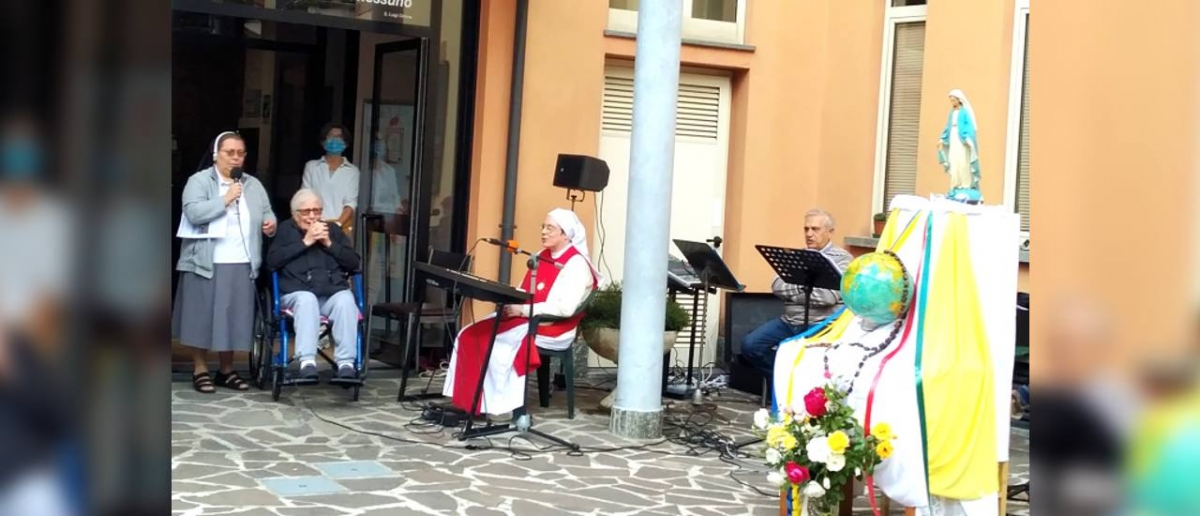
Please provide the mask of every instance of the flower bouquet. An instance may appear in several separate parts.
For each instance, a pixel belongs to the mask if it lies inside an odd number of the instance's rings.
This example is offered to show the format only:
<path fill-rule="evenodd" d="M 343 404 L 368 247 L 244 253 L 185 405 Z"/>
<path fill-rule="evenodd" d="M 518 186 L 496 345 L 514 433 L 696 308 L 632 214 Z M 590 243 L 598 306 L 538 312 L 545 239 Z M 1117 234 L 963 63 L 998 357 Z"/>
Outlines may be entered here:
<path fill-rule="evenodd" d="M 876 423 L 868 436 L 855 416 L 852 408 L 845 403 L 846 393 L 835 386 L 815 387 L 804 396 L 805 413 L 798 413 L 785 406 L 779 414 L 773 415 L 763 408 L 754 415 L 755 433 L 766 439 L 765 459 L 771 470 L 767 479 L 785 494 L 791 493 L 792 515 L 813 514 L 826 515 L 835 513 L 843 497 L 843 487 L 854 479 L 873 474 L 875 466 L 893 454 L 891 427 L 885 423 Z"/>

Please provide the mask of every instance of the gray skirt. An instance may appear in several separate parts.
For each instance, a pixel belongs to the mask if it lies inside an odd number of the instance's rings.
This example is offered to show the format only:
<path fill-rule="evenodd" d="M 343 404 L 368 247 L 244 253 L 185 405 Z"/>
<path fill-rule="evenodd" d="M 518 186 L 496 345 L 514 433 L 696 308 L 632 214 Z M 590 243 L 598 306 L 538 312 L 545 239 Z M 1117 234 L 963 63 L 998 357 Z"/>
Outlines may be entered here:
<path fill-rule="evenodd" d="M 172 320 L 172 336 L 185 346 L 220 352 L 231 351 L 249 351 L 252 345 L 255 310 L 255 283 L 250 277 L 250 264 L 216 264 L 213 279 L 208 279 L 190 272 L 181 273 L 177 287 Z"/>

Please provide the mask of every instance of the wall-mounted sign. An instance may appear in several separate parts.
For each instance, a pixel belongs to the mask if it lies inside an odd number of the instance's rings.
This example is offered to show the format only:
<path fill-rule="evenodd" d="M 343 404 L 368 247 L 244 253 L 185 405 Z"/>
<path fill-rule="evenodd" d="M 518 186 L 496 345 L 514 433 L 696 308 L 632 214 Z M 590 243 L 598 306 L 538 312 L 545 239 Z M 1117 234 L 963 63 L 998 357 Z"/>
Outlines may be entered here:
<path fill-rule="evenodd" d="M 386 22 L 427 27 L 432 25 L 432 3 L 439 0 L 211 0 L 215 3 L 248 5 L 268 9 L 306 12 L 306 13 L 378 22 Z"/>

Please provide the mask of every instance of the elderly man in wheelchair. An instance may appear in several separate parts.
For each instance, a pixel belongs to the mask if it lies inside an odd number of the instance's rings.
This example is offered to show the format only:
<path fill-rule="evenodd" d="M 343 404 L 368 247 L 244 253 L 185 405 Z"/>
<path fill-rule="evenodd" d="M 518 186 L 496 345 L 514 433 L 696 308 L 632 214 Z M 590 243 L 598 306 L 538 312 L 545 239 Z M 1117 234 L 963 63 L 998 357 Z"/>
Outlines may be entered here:
<path fill-rule="evenodd" d="M 339 380 L 355 379 L 357 372 L 355 364 L 358 352 L 357 332 L 360 312 L 348 279 L 360 269 L 360 259 L 351 241 L 339 227 L 322 222 L 322 201 L 313 190 L 301 189 L 291 199 L 292 218 L 280 224 L 266 256 L 266 266 L 277 274 L 280 307 L 291 314 L 295 330 L 295 347 L 302 379 L 315 381 L 318 377 L 316 361 L 320 325 L 323 317 L 328 321 L 335 345 L 334 357 L 337 367 L 335 378 Z"/>

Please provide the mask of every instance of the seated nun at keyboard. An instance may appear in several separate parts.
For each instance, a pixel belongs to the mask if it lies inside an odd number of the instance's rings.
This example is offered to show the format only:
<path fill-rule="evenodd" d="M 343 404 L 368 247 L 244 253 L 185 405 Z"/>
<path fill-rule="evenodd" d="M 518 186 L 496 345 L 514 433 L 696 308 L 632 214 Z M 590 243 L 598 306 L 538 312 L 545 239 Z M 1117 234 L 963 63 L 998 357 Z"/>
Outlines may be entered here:
<path fill-rule="evenodd" d="M 544 261 L 538 260 L 537 284 L 533 291 L 533 314 L 553 319 L 539 324 L 535 343 L 545 349 L 559 350 L 568 348 L 575 339 L 576 329 L 583 315 L 577 311 L 597 285 L 599 276 L 589 259 L 585 227 L 573 212 L 565 209 L 555 209 L 548 214 L 541 228 L 542 256 L 562 265 L 561 269 Z M 488 367 L 480 406 L 475 407 L 474 413 L 504 414 L 524 405 L 525 374 L 538 368 L 542 361 L 532 345 L 527 370 L 523 342 L 528 333 L 529 304 L 505 307 Z M 444 395 L 452 398 L 453 405 L 467 412 L 471 410 L 496 313 L 465 327 L 457 337 L 443 391 Z M 530 293 L 530 275 L 527 271 L 519 289 Z"/>

